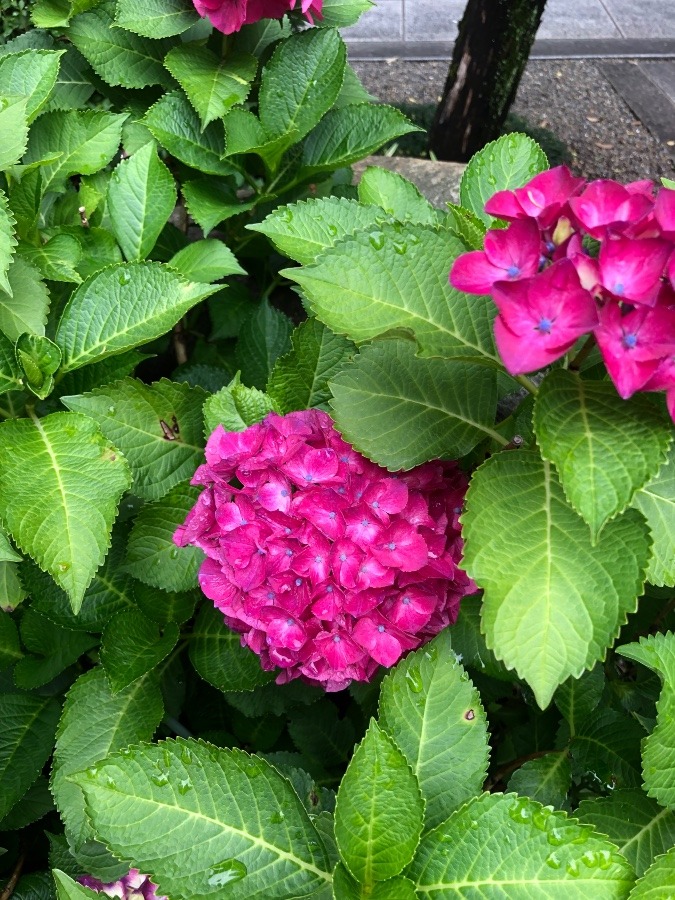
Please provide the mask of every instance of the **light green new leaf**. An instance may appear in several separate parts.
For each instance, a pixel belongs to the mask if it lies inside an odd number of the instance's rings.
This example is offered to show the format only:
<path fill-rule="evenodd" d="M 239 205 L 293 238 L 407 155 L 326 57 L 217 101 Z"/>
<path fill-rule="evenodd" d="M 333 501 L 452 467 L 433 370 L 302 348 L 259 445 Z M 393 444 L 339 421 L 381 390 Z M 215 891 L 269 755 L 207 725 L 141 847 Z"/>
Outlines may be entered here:
<path fill-rule="evenodd" d="M 265 234 L 280 252 L 303 265 L 311 264 L 322 251 L 333 246 L 345 236 L 377 224 L 386 218 L 381 208 L 338 197 L 322 197 L 278 207 L 261 222 L 249 225 L 248 229 Z"/>
<path fill-rule="evenodd" d="M 309 29 L 280 43 L 263 70 L 259 98 L 260 122 L 269 140 L 291 134 L 293 144 L 305 137 L 331 108 L 341 89 L 346 61 L 346 47 L 335 29 Z"/>
<path fill-rule="evenodd" d="M 372 885 L 372 889 L 367 889 L 353 878 L 343 864 L 339 863 L 333 871 L 333 892 L 326 896 L 338 900 L 361 900 L 365 895 L 370 900 L 417 900 L 413 882 L 403 876 L 398 876 L 383 882 L 377 882 Z"/>
<path fill-rule="evenodd" d="M 190 216 L 200 227 L 206 237 L 218 224 L 227 219 L 251 209 L 255 204 L 251 202 L 243 202 L 238 199 L 234 190 L 228 183 L 212 178 L 202 178 L 183 183 L 181 189 L 185 203 Z"/>
<path fill-rule="evenodd" d="M 656 707 L 657 713 L 657 725 L 643 743 L 642 762 L 644 785 L 648 796 L 655 798 L 662 805 L 675 810 L 675 781 L 673 777 L 675 770 L 675 633 L 656 633 L 635 643 L 617 647 L 617 652 L 648 667 L 659 674 L 662 681 L 662 690 Z"/>
<path fill-rule="evenodd" d="M 479 792 L 486 776 L 489 752 L 485 714 L 477 691 L 456 659 L 451 644 L 452 629 L 446 629 L 426 646 L 407 656 L 386 677 L 382 685 L 379 706 L 379 723 L 390 734 L 409 762 L 417 778 L 426 803 L 425 830 L 435 827 L 453 811 Z"/>
<path fill-rule="evenodd" d="M 233 105 L 243 103 L 247 98 L 256 74 L 258 61 L 250 54 L 237 52 L 228 54 L 224 59 L 218 57 L 205 47 L 196 42 L 179 45 L 170 50 L 163 64 L 179 83 L 199 115 L 203 128 L 215 119 L 223 117 Z"/>
<path fill-rule="evenodd" d="M 538 758 L 527 761 L 512 774 L 508 782 L 508 790 L 537 801 L 545 805 L 551 805 L 555 807 L 561 807 L 564 802 L 572 783 L 572 774 L 568 751 L 561 751 L 547 754 Z"/>
<path fill-rule="evenodd" d="M 222 425 L 226 431 L 243 431 L 250 425 L 261 421 L 271 411 L 279 412 L 281 408 L 276 406 L 271 397 L 256 388 L 250 388 L 240 383 L 240 376 L 238 372 L 234 379 L 227 385 L 207 399 L 204 405 L 205 433 L 207 437 L 218 425 Z"/>
<path fill-rule="evenodd" d="M 103 668 L 97 667 L 79 677 L 67 694 L 58 728 L 51 783 L 52 791 L 72 849 L 79 850 L 85 843 L 95 838 L 94 832 L 85 815 L 84 798 L 79 788 L 68 780 L 70 775 L 101 760 L 109 753 L 141 740 L 150 740 L 164 713 L 161 692 L 157 678 L 152 673 L 136 681 L 124 691 L 113 694 Z"/>
<path fill-rule="evenodd" d="M 28 125 L 35 119 L 46 103 L 56 83 L 61 57 L 65 51 L 35 50 L 30 49 L 19 53 L 12 53 L 0 58 L 0 95 L 23 95 L 27 98 L 26 113 Z"/>
<path fill-rule="evenodd" d="M 173 177 L 166 166 L 158 157 L 154 142 L 150 141 L 130 157 L 121 161 L 114 170 L 108 185 L 107 200 L 111 228 L 127 260 L 143 260 L 149 255 L 174 208 L 176 201 L 176 188 Z"/>
<path fill-rule="evenodd" d="M 460 204 L 475 214 L 490 228 L 495 219 L 484 211 L 484 206 L 488 199 L 498 191 L 515 189 L 522 186 L 538 173 L 548 168 L 548 161 L 543 151 L 533 139 L 523 134 L 507 134 L 488 144 L 473 156 L 463 175 L 460 185 Z"/>
<path fill-rule="evenodd" d="M 0 698 L 0 720 L 2 724 L 0 731 L 0 820 L 19 801 L 36 779 L 52 751 L 55 732 L 59 717 L 59 705 L 55 700 L 24 694 L 3 694 Z"/>
<path fill-rule="evenodd" d="M 322 18 L 315 21 L 316 25 L 320 26 L 324 25 L 333 27 L 344 28 L 355 24 L 363 13 L 374 5 L 370 0 L 323 0 L 322 7 Z"/>
<path fill-rule="evenodd" d="M 233 253 L 222 240 L 208 239 L 193 241 L 179 251 L 168 261 L 168 265 L 178 270 L 186 279 L 203 283 L 211 283 L 233 274 L 246 274 Z"/>
<path fill-rule="evenodd" d="M 85 416 L 74 413 L 54 413 L 40 420 L 20 419 L 8 420 L 0 425 L 0 516 L 20 549 L 31 556 L 68 593 L 74 610 L 79 610 L 86 589 L 104 558 L 110 542 L 110 533 L 120 499 L 132 482 L 128 463 L 103 436 L 94 422 Z"/>
<path fill-rule="evenodd" d="M 7 197 L 4 192 L 0 189 L 0 290 L 11 293 L 11 287 L 7 278 L 7 273 L 11 263 L 17 241 L 15 237 L 15 229 L 16 223 L 14 215 L 8 205 Z"/>
<path fill-rule="evenodd" d="M 190 659 L 197 672 L 203 679 L 222 691 L 250 691 L 273 680 L 275 676 L 273 672 L 266 672 L 261 669 L 259 657 L 250 649 L 241 646 L 240 636 L 225 625 L 222 613 L 209 602 L 202 607 L 193 628 L 189 649 Z"/>
<path fill-rule="evenodd" d="M 670 452 L 666 462 L 651 481 L 635 494 L 633 504 L 645 517 L 652 537 L 652 553 L 646 579 L 655 585 L 675 585 L 675 518 L 675 446 Z"/>
<path fill-rule="evenodd" d="M 664 461 L 673 436 L 672 422 L 645 395 L 637 395 L 627 400 L 621 399 L 611 383 L 584 380 L 575 372 L 559 369 L 549 373 L 541 385 L 535 401 L 533 420 L 537 441 L 543 456 L 554 464 L 568 500 L 590 527 L 592 540 L 596 540 L 605 524 L 628 507 L 637 491 L 655 476 Z"/>
<path fill-rule="evenodd" d="M 162 64 L 164 58 L 172 43 L 164 39 L 150 40 L 113 25 L 113 3 L 104 3 L 89 11 L 75 17 L 68 28 L 68 37 L 100 77 L 110 85 L 128 88 L 141 88 L 156 84 L 165 85 L 167 80 L 166 71 Z"/>
<path fill-rule="evenodd" d="M 534 801 L 511 794 L 485 794 L 471 801 L 423 838 L 415 858 L 406 875 L 415 881 L 418 898 L 456 898 L 474 896 L 491 900 L 533 897 L 585 900 L 590 896 L 599 900 L 624 900 L 634 881 L 634 872 L 613 844 L 560 812 L 555 812 Z"/>
<path fill-rule="evenodd" d="M 136 517 L 128 542 L 126 562 L 126 570 L 135 577 L 147 584 L 168 591 L 185 591 L 197 586 L 197 572 L 205 555 L 199 548 L 191 546 L 179 548 L 173 543 L 173 536 L 177 527 L 183 523 L 188 512 L 194 504 L 199 494 L 199 489 L 183 483 L 176 486 L 158 502 L 145 505 Z"/>
<path fill-rule="evenodd" d="M 488 297 L 468 297 L 449 285 L 448 274 L 455 258 L 466 251 L 463 243 L 456 238 L 427 226 L 408 224 L 404 225 L 383 225 L 377 229 L 358 232 L 321 253 L 312 266 L 282 270 L 282 274 L 300 285 L 313 313 L 336 333 L 345 334 L 358 344 L 396 329 L 411 332 L 419 343 L 421 355 L 451 358 L 474 358 L 500 365 L 493 343 L 492 328 L 494 305 Z"/>
<path fill-rule="evenodd" d="M 172 269 L 160 263 L 152 262 L 136 262 L 108 267 L 90 277 L 74 292 L 64 310 L 56 331 L 55 341 L 63 353 L 63 372 L 74 370 L 104 357 L 120 353 L 150 341 L 164 334 L 193 306 L 216 291 L 217 287 L 188 282 Z"/>
<path fill-rule="evenodd" d="M 88 109 L 81 110 L 56 111 L 43 114 L 32 126 L 27 151 L 23 161 L 27 164 L 51 160 L 41 167 L 42 188 L 43 194 L 52 191 L 64 191 L 69 176 L 94 174 L 104 168 L 118 151 L 121 140 L 122 126 L 128 115 Z"/>
<path fill-rule="evenodd" d="M 27 388 L 39 399 L 45 399 L 52 391 L 54 384 L 54 373 L 58 370 L 61 360 L 61 354 L 59 348 L 46 337 L 25 333 L 18 338 L 15 348 L 17 362 L 20 366 L 25 377 L 24 380 Z"/>
<path fill-rule="evenodd" d="M 358 186 L 358 196 L 361 204 L 373 204 L 380 207 L 399 221 L 410 221 L 432 225 L 437 223 L 436 211 L 415 185 L 399 174 L 377 166 L 369 166 L 364 171 Z"/>
<path fill-rule="evenodd" d="M 404 135 L 423 130 L 412 124 L 399 110 L 389 106 L 366 103 L 330 110 L 308 136 L 303 146 L 302 166 L 307 175 L 334 170 L 351 164 L 371 154 L 388 142 Z"/>
<path fill-rule="evenodd" d="M 78 660 L 82 654 L 92 649 L 98 643 L 96 637 L 85 633 L 59 627 L 31 607 L 26 610 L 21 620 L 20 631 L 23 644 L 30 653 L 18 661 L 13 672 L 15 683 L 21 690 L 31 690 L 45 685 Z"/>
<path fill-rule="evenodd" d="M 3 136 L 2 144 L 0 144 L 0 170 L 4 170 L 17 163 L 23 157 L 26 150 L 28 135 L 27 102 L 28 98 L 23 95 L 10 94 L 12 95 L 0 95 L 0 132 Z"/>
<path fill-rule="evenodd" d="M 534 452 L 520 451 L 494 455 L 475 472 L 467 496 L 463 518 L 464 554 L 463 567 L 484 590 L 483 623 L 488 647 L 530 684 L 542 709 L 548 705 L 557 686 L 602 659 L 630 611 L 634 611 L 641 590 L 649 552 L 648 532 L 641 516 L 630 510 L 606 526 L 595 546 L 591 545 L 588 527 L 567 503 L 552 467 Z"/>
<path fill-rule="evenodd" d="M 16 361 L 14 346 L 12 342 L 0 330 L 0 394 L 10 391 L 20 390 L 23 386 L 22 373 Z"/>
<path fill-rule="evenodd" d="M 137 609 L 129 609 L 114 616 L 107 625 L 103 634 L 100 653 L 101 661 L 111 685 L 113 694 L 117 694 L 156 667 L 171 651 L 179 638 L 179 627 L 174 623 L 170 622 L 162 629 Z"/>
<path fill-rule="evenodd" d="M 117 856 L 132 861 L 144 871 L 151 872 L 161 891 L 176 899 L 197 900 L 227 895 L 228 900 L 277 900 L 306 897 L 330 882 L 326 852 L 320 839 L 291 784 L 264 760 L 236 749 L 221 749 L 200 741 L 177 739 L 154 745 L 139 745 L 112 756 L 76 777 L 87 798 L 87 810 L 97 832 Z M 176 865 L 173 859 L 176 845 L 190 848 Z"/>
<path fill-rule="evenodd" d="M 316 319 L 309 318 L 295 329 L 291 336 L 292 349 L 276 361 L 267 385 L 267 393 L 283 413 L 325 406 L 331 396 L 329 380 L 339 373 L 356 350 L 355 345 L 343 336 L 337 335 Z"/>
<path fill-rule="evenodd" d="M 7 274 L 11 293 L 0 289 L 0 329 L 11 341 L 16 341 L 20 335 L 27 332 L 39 335 L 44 335 L 50 300 L 48 290 L 37 268 L 21 256 L 16 256 L 9 267 Z"/>
<path fill-rule="evenodd" d="M 56 888 L 57 896 L 57 900 L 95 900 L 100 897 L 100 892 L 95 891 L 80 884 L 65 873 L 55 868 L 52 872 Z"/>
<path fill-rule="evenodd" d="M 607 835 L 635 870 L 638 878 L 642 877 L 656 856 L 664 853 L 675 844 L 675 813 L 659 806 L 656 801 L 647 797 L 642 789 L 615 789 L 608 796 L 582 800 L 575 814 L 582 823 L 589 824 L 600 833 Z"/>
<path fill-rule="evenodd" d="M 227 140 L 227 149 L 224 155 L 228 157 L 239 154 L 254 153 L 261 157 L 269 173 L 275 172 L 284 153 L 297 139 L 296 131 L 273 138 L 269 138 L 256 115 L 250 111 L 240 108 L 234 108 L 225 117 L 223 122 Z"/>
<path fill-rule="evenodd" d="M 277 359 L 291 349 L 290 337 L 293 330 L 293 325 L 289 317 L 274 307 L 265 299 L 242 325 L 236 349 L 236 358 L 244 383 L 264 390 Z"/>
<path fill-rule="evenodd" d="M 189 166 L 207 174 L 219 176 L 228 176 L 236 171 L 228 162 L 220 159 L 226 146 L 221 122 L 213 122 L 202 130 L 199 117 L 181 90 L 166 94 L 149 109 L 143 121 L 157 141 L 173 156 Z"/>
<path fill-rule="evenodd" d="M 674 896 L 675 886 L 675 847 L 671 847 L 667 852 L 657 858 L 647 872 L 636 884 L 629 896 L 629 900 L 669 900 Z"/>
<path fill-rule="evenodd" d="M 202 406 L 208 394 L 200 388 L 163 379 L 149 386 L 135 379 L 127 378 L 106 387 L 97 388 L 91 393 L 60 398 L 67 408 L 87 415 L 98 423 L 105 437 L 124 453 L 131 468 L 134 495 L 146 500 L 158 500 L 177 484 L 190 478 L 203 456 L 203 425 Z"/>
<path fill-rule="evenodd" d="M 412 859 L 422 832 L 425 806 L 417 779 L 406 758 L 389 735 L 372 720 L 364 738 L 356 748 L 339 787 L 335 811 L 335 836 L 342 861 L 354 877 L 367 887 L 378 881 L 383 881 L 401 873 Z"/>
<path fill-rule="evenodd" d="M 136 0 L 117 0 L 115 19 L 115 24 L 127 30 L 148 38 L 159 39 L 181 34 L 193 25 L 199 21 L 196 11 L 192 5 L 184 0 L 145 0 L 141 7 Z"/>
<path fill-rule="evenodd" d="M 333 398 L 330 402 L 338 428 L 345 438 L 367 456 L 393 471 L 408 469 L 428 460 L 439 458 L 456 459 L 465 455 L 482 440 L 496 435 L 493 426 L 497 402 L 497 381 L 495 371 L 485 366 L 438 359 L 417 358 L 415 343 L 405 340 L 384 340 L 367 346 L 329 382 Z"/>

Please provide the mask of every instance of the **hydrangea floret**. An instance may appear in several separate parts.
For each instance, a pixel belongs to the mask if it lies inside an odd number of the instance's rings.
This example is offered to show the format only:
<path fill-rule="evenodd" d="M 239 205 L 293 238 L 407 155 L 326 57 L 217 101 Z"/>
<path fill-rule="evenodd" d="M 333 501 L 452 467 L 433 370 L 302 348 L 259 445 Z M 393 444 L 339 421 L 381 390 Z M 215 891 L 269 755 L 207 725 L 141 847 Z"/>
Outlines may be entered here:
<path fill-rule="evenodd" d="M 111 898 L 120 898 L 120 900 L 169 900 L 164 896 L 160 896 L 157 892 L 158 888 L 147 875 L 142 874 L 136 869 L 131 869 L 128 874 L 115 882 L 105 883 L 89 875 L 81 876 L 78 880 L 82 885 Z"/>
<path fill-rule="evenodd" d="M 222 612 L 228 626 L 241 634 L 241 642 L 259 655 L 264 669 L 280 668 L 277 684 L 299 677 L 332 691 L 342 690 L 352 681 L 369 680 L 380 665 L 393 666 L 403 654 L 423 644 L 456 619 L 461 597 L 478 589 L 458 565 L 463 545 L 458 521 L 468 480 L 454 462 L 434 462 L 394 475 L 365 458 L 341 438 L 329 416 L 318 409 L 279 415 L 274 413 L 242 432 L 227 432 L 220 425 L 207 440 L 206 463 L 197 470 L 192 483 L 204 486 L 197 502 L 173 538 L 178 546 L 197 545 L 207 554 L 199 573 L 200 587 Z"/>
<path fill-rule="evenodd" d="M 572 349 L 581 336 L 590 335 L 597 343 L 608 372 L 621 397 L 627 398 L 638 391 L 665 391 L 670 415 L 675 421 L 675 191 L 646 180 L 623 185 L 611 180 L 584 181 L 562 166 L 537 175 L 521 189 L 496 193 L 485 206 L 487 213 L 511 223 L 506 229 L 496 228 L 487 232 L 484 249 L 459 256 L 449 274 L 453 286 L 468 293 L 491 294 L 498 309 L 494 337 L 507 371 L 516 376 L 548 366 Z"/>
<path fill-rule="evenodd" d="M 215 28 L 225 34 L 230 34 L 239 30 L 245 25 L 254 23 L 264 18 L 281 18 L 284 14 L 297 8 L 311 24 L 314 20 L 314 16 L 321 18 L 322 0 L 193 0 L 194 5 L 200 16 L 208 18 Z"/>

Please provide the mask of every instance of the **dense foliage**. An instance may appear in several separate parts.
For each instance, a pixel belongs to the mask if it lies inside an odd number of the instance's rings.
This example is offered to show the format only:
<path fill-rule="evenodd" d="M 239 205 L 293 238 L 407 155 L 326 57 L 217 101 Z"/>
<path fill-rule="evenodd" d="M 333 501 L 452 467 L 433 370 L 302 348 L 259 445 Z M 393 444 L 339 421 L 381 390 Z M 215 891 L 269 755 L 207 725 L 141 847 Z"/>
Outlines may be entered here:
<path fill-rule="evenodd" d="M 371 103 L 348 64 L 338 28 L 356 21 L 368 0 L 325 0 L 309 28 L 305 1 L 281 21 L 262 19 L 224 36 L 186 0 L 36 0 L 32 29 L 0 47 L 0 835 L 3 900 L 81 900 L 103 889 L 126 898 L 315 898 L 534 897 L 661 898 L 675 882 L 675 636 L 675 459 L 666 396 L 672 363 L 672 258 L 660 242 L 611 256 L 621 241 L 670 241 L 672 183 L 654 211 L 655 186 L 630 187 L 629 212 L 598 224 L 566 209 L 583 185 L 574 185 L 555 213 L 570 224 L 564 238 L 526 209 L 548 163 L 529 138 L 510 134 L 473 157 L 461 185 L 462 205 L 436 210 L 404 178 L 371 166 L 354 188 L 349 165 L 414 128 L 397 110 Z M 666 322 L 644 381 L 625 390 L 587 336 L 607 307 L 626 320 L 642 308 Z M 585 327 L 521 366 L 517 359 L 555 327 L 538 289 L 571 246 L 559 303 L 582 304 L 574 276 L 593 299 Z M 452 286 L 468 254 L 491 290 L 495 299 Z M 320 681 L 323 661 L 354 666 L 330 693 L 287 672 Z M 517 305 L 532 318 L 530 341 L 512 325 Z M 292 623 L 277 612 L 299 604 Z"/>

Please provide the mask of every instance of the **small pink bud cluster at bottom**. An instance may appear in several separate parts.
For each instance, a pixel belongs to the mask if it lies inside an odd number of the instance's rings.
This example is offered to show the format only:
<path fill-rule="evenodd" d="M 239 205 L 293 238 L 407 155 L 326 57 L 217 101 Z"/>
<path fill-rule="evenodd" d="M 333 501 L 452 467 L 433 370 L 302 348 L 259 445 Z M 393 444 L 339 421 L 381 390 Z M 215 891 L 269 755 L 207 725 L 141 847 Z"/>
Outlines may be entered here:
<path fill-rule="evenodd" d="M 197 502 L 173 537 L 178 547 L 193 543 L 207 554 L 198 576 L 202 590 L 224 614 L 226 625 L 242 634 L 241 641 L 259 655 L 263 669 L 281 668 L 277 684 L 301 677 L 330 691 L 342 690 L 352 681 L 370 680 L 379 665 L 392 666 L 406 652 L 423 644 L 456 619 L 461 597 L 478 589 L 457 565 L 463 546 L 458 522 L 468 481 L 454 463 L 429 463 L 395 476 L 363 457 L 341 438 L 327 413 L 313 409 L 281 416 L 274 413 L 242 432 L 226 432 L 220 425 L 208 439 L 205 464 L 198 469 L 192 483 L 205 486 Z"/>
<path fill-rule="evenodd" d="M 464 254 L 455 261 L 449 277 L 453 286 L 468 293 L 491 294 L 498 309 L 494 338 L 507 371 L 514 375 L 536 371 L 564 355 L 582 335 L 593 333 L 612 381 L 621 397 L 627 398 L 637 391 L 665 391 L 669 412 L 675 421 L 675 189 L 657 188 L 650 180 L 623 185 L 607 179 L 587 183 L 562 166 L 537 175 L 521 189 L 497 192 L 485 205 L 486 212 L 511 223 L 507 229 L 488 230 L 483 250 Z M 583 241 L 586 236 L 599 241 L 599 253 L 591 255 Z"/>
<path fill-rule="evenodd" d="M 80 884 L 106 896 L 123 900 L 167 900 L 169 899 L 156 893 L 158 887 L 151 882 L 148 876 L 140 873 L 137 869 L 131 869 L 128 874 L 115 882 L 104 883 L 88 875 L 81 876 L 78 880 Z"/>

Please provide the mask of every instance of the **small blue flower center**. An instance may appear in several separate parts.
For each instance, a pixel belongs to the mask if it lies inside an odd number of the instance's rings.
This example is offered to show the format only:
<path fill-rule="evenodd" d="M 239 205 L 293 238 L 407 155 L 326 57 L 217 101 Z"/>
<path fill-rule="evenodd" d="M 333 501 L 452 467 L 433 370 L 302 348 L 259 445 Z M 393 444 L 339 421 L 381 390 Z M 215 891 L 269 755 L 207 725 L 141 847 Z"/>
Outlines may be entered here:
<path fill-rule="evenodd" d="M 551 319 L 545 317 L 541 317 L 539 324 L 535 328 L 544 334 L 550 334 L 553 323 Z"/>
<path fill-rule="evenodd" d="M 337 634 L 333 636 L 333 640 L 335 643 L 339 643 L 341 640 L 341 639 L 340 635 L 337 635 Z"/>
<path fill-rule="evenodd" d="M 406 596 L 407 597 L 402 598 L 402 603 L 405 605 L 409 605 L 411 601 L 410 597 Z"/>
<path fill-rule="evenodd" d="M 511 265 L 506 271 L 506 274 L 511 278 L 517 278 L 521 273 L 521 268 L 515 265 Z"/>
<path fill-rule="evenodd" d="M 385 630 L 385 626 L 383 625 L 379 625 L 378 627 L 378 631 L 379 633 L 383 633 Z"/>
<path fill-rule="evenodd" d="M 296 586 L 298 586 L 302 585 L 302 579 L 300 578 L 296 578 L 295 583 Z"/>
<path fill-rule="evenodd" d="M 396 549 L 396 545 L 394 542 L 390 542 L 387 546 L 388 549 L 392 551 Z"/>
<path fill-rule="evenodd" d="M 623 283 L 617 282 L 614 286 L 613 291 L 616 295 L 621 296 L 625 293 L 625 287 Z"/>
<path fill-rule="evenodd" d="M 281 489 L 280 493 L 282 497 L 287 497 L 289 494 L 288 490 L 284 488 L 285 489 Z"/>
<path fill-rule="evenodd" d="M 631 333 L 624 335 L 623 344 L 627 349 L 631 349 L 635 348 L 638 342 L 637 334 Z"/>

